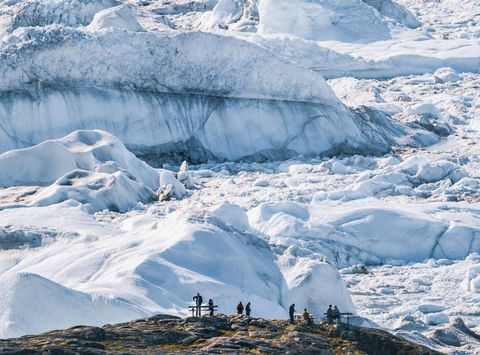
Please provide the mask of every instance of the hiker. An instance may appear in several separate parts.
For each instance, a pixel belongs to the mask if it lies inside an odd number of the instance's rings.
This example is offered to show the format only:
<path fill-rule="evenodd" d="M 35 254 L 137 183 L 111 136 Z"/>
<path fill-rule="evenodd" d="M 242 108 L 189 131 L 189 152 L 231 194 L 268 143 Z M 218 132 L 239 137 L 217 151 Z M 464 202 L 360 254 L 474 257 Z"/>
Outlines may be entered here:
<path fill-rule="evenodd" d="M 303 318 L 307 323 L 308 325 L 312 324 L 312 320 L 310 315 L 306 308 L 305 308 L 302 314 Z"/>
<path fill-rule="evenodd" d="M 294 322 L 294 316 L 295 308 L 295 304 L 291 304 L 289 308 L 289 312 L 290 322 L 292 325 Z"/>
<path fill-rule="evenodd" d="M 202 297 L 198 292 L 197 295 L 193 297 L 193 301 L 195 302 L 196 308 L 196 315 L 197 317 L 201 316 L 201 306 L 203 302 L 203 298 Z"/>
<path fill-rule="evenodd" d="M 244 307 L 242 303 L 243 302 L 239 302 L 239 304 L 237 306 L 237 313 L 238 315 L 242 315 L 243 313 Z"/>
<path fill-rule="evenodd" d="M 251 304 L 252 303 L 248 302 L 245 308 L 246 315 L 249 317 L 250 317 L 251 311 Z"/>
<path fill-rule="evenodd" d="M 340 324 L 341 323 L 340 312 L 336 305 L 335 304 L 333 311 L 333 319 L 337 321 L 337 324 Z"/>
<path fill-rule="evenodd" d="M 332 324 L 333 323 L 333 319 L 334 317 L 333 312 L 332 305 L 329 305 L 329 307 L 326 312 L 326 317 L 328 324 Z"/>
<path fill-rule="evenodd" d="M 212 318 L 214 315 L 214 303 L 212 299 L 209 299 L 208 304 L 208 308 L 210 312 L 209 316 L 210 315 Z"/>

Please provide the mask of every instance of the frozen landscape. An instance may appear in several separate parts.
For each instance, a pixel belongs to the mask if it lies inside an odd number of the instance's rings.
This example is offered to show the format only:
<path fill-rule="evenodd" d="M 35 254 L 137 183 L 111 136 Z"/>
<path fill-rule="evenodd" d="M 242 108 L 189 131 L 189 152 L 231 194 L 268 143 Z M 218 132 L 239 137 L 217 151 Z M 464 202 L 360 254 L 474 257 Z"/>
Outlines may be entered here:
<path fill-rule="evenodd" d="M 237 301 L 251 301 L 254 315 L 286 320 L 291 302 L 321 317 L 330 303 L 358 315 L 358 324 L 381 328 L 434 349 L 450 354 L 480 354 L 480 4 L 477 0 L 0 0 L 0 339 L 79 325 L 98 325 L 127 321 L 160 313 L 184 316 L 196 292 L 214 300 L 222 313 L 234 313 Z"/>

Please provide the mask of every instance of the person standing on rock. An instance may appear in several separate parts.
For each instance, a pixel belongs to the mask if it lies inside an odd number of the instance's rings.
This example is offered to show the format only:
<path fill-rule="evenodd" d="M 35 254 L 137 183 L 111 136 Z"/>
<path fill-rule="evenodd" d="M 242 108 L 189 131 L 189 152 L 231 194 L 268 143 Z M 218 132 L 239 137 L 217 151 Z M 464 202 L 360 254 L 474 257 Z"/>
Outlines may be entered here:
<path fill-rule="evenodd" d="M 294 322 L 295 305 L 296 304 L 291 304 L 289 308 L 289 312 L 290 322 L 292 325 Z"/>
<path fill-rule="evenodd" d="M 246 315 L 249 317 L 250 317 L 251 311 L 251 304 L 252 303 L 248 302 L 245 308 Z"/>
<path fill-rule="evenodd" d="M 329 305 L 329 307 L 326 312 L 326 314 L 327 322 L 330 324 L 334 323 L 333 322 L 333 317 L 334 319 L 332 305 Z"/>
<path fill-rule="evenodd" d="M 337 324 L 340 324 L 341 322 L 340 312 L 336 305 L 335 304 L 333 311 L 333 319 L 336 320 Z"/>
<path fill-rule="evenodd" d="M 196 316 L 199 317 L 201 316 L 201 306 L 203 302 L 203 298 L 202 297 L 198 292 L 197 295 L 193 297 L 193 301 L 195 302 L 196 308 Z"/>
<path fill-rule="evenodd" d="M 212 299 L 209 299 L 208 304 L 209 309 L 210 313 L 209 315 L 212 317 L 214 316 L 214 303 Z"/>
<path fill-rule="evenodd" d="M 243 313 L 244 307 L 242 303 L 243 302 L 239 302 L 239 304 L 237 306 L 237 313 L 238 315 L 242 315 Z"/>

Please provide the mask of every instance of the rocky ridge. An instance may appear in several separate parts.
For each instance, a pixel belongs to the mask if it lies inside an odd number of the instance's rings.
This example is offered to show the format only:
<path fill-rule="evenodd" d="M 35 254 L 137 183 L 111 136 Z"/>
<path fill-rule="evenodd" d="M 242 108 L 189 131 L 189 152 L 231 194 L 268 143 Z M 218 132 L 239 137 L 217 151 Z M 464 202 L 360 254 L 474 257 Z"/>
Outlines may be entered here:
<path fill-rule="evenodd" d="M 340 354 L 438 354 L 438 352 L 402 339 L 382 330 L 344 325 L 332 325 L 321 323 L 308 326 L 302 322 L 292 325 L 283 320 L 268 320 L 257 318 L 226 316 L 221 314 L 215 317 L 189 317 L 185 319 L 167 315 L 157 315 L 149 318 L 113 325 L 106 325 L 102 327 L 77 326 L 69 329 L 53 331 L 38 335 L 26 336 L 14 339 L 0 340 L 0 354 L 157 354 L 246 353 L 265 353 Z"/>

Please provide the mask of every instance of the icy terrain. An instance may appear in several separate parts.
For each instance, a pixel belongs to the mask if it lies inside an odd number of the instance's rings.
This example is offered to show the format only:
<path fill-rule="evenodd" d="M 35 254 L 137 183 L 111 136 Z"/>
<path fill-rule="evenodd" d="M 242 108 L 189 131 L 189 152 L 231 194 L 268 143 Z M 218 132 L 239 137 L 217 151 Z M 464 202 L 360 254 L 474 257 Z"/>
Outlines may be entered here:
<path fill-rule="evenodd" d="M 480 331 L 480 164 L 478 143 L 480 103 L 480 3 L 476 1 L 345 0 L 285 1 L 256 0 L 132 1 L 78 0 L 0 0 L 0 338 L 77 325 L 114 323 L 158 313 L 185 315 L 195 293 L 214 299 L 223 313 L 234 313 L 237 301 L 251 301 L 254 315 L 285 319 L 291 302 L 321 317 L 329 303 L 358 314 L 362 323 L 383 328 L 446 353 L 478 353 L 479 339 L 468 330 Z M 185 157 L 193 164 L 180 166 Z"/>

